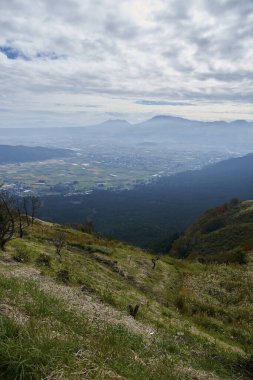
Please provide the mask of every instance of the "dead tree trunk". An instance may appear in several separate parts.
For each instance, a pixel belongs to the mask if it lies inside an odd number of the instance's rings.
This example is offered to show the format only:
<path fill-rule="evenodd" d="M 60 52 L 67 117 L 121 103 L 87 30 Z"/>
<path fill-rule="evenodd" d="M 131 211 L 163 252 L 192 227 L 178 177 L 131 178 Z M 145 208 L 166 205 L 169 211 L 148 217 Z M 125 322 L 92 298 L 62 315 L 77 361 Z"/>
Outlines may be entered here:
<path fill-rule="evenodd" d="M 156 264 L 160 257 L 158 256 L 156 257 L 151 259 L 151 260 L 153 264 L 152 269 L 154 270 L 156 266 Z"/>
<path fill-rule="evenodd" d="M 6 243 L 12 239 L 14 235 L 15 231 L 15 218 L 14 211 L 12 207 L 12 199 L 8 197 L 5 193 L 1 193 L 3 194 L 0 194 L 0 248 L 1 250 L 5 250 Z"/>

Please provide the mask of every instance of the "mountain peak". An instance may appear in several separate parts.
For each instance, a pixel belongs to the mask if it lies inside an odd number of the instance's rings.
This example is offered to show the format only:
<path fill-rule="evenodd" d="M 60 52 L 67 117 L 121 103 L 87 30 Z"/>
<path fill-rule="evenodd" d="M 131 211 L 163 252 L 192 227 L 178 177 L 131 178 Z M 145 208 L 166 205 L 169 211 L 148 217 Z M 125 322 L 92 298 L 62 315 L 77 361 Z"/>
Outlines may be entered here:
<path fill-rule="evenodd" d="M 237 125 L 246 125 L 249 123 L 247 121 L 242 119 L 243 120 L 238 119 L 240 120 L 235 120 L 231 122 L 232 124 Z"/>

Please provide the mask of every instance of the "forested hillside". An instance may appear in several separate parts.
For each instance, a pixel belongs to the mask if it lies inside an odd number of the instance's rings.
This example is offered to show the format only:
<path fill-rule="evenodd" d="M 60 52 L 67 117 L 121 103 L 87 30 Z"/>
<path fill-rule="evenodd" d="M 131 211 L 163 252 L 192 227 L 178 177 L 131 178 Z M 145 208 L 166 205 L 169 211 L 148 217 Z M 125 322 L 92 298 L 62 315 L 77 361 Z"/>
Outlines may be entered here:
<path fill-rule="evenodd" d="M 161 178 L 149 184 L 139 185 L 132 190 L 116 191 L 109 191 L 97 190 L 86 196 L 75 196 L 71 197 L 51 196 L 43 198 L 43 206 L 40 212 L 41 218 L 51 221 L 63 223 L 83 223 L 87 219 L 92 220 L 96 231 L 108 236 L 140 246 L 158 251 L 168 251 L 173 233 L 182 232 L 203 212 L 207 209 L 223 203 L 232 198 L 249 199 L 253 198 L 253 154 L 248 156 L 223 161 L 200 170 L 184 172 L 173 176 Z"/>
<path fill-rule="evenodd" d="M 245 201 L 241 202 L 236 198 L 228 202 L 207 211 L 187 230 L 185 234 L 178 239 L 173 245 L 171 251 L 172 256 L 180 258 L 197 259 L 207 261 L 224 262 L 239 261 L 243 262 L 248 251 L 251 251 L 253 246 L 253 201 Z"/>

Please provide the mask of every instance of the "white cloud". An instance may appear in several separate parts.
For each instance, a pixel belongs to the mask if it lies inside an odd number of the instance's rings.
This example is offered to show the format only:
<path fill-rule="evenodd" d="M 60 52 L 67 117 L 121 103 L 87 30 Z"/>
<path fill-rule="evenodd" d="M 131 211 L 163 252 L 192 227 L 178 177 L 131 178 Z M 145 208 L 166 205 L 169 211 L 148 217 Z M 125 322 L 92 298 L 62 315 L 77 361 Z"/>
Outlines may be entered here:
<path fill-rule="evenodd" d="M 59 2 L 48 0 L 1 0 L 0 23 L 0 83 L 1 89 L 0 104 L 1 126 L 36 125 L 52 126 L 56 119 L 59 125 L 81 125 L 102 120 L 110 113 L 125 114 L 130 121 L 138 120 L 157 113 L 171 113 L 193 118 L 216 119 L 218 114 L 220 118 L 232 119 L 237 117 L 252 119 L 250 108 L 253 95 L 253 51 L 251 47 L 253 42 L 253 4 L 251 0 L 240 2 L 233 0 L 169 0 L 63 0 Z M 154 104 L 142 104 L 143 99 Z M 174 106 L 173 101 L 181 106 Z"/>

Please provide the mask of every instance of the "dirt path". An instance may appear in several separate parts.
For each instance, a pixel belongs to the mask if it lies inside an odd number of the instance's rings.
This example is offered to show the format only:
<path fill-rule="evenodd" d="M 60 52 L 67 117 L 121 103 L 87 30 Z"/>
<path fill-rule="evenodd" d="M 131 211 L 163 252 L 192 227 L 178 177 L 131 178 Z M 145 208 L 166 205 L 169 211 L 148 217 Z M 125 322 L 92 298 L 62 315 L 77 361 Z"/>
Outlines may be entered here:
<path fill-rule="evenodd" d="M 0 273 L 3 273 L 7 276 L 19 277 L 23 279 L 32 280 L 36 280 L 41 290 L 50 295 L 65 301 L 65 303 L 70 310 L 74 309 L 86 315 L 91 322 L 98 323 L 104 321 L 108 323 L 117 324 L 122 324 L 130 330 L 136 333 L 142 334 L 143 336 L 148 338 L 152 337 L 156 334 L 155 329 L 138 321 L 124 313 L 113 308 L 113 307 L 104 304 L 98 300 L 83 292 L 82 292 L 80 288 L 63 285 L 57 283 L 49 277 L 43 276 L 39 273 L 41 272 L 35 268 L 22 266 L 22 268 L 16 265 L 7 264 L 9 270 L 7 271 L 0 268 Z"/>
<path fill-rule="evenodd" d="M 70 310 L 74 309 L 83 314 L 91 321 L 94 323 L 104 322 L 114 324 L 121 324 L 133 332 L 141 334 L 150 341 L 157 335 L 157 331 L 151 326 L 146 325 L 136 320 L 127 314 L 101 302 L 93 296 L 81 291 L 82 288 L 72 287 L 57 283 L 52 278 L 41 275 L 39 270 L 35 268 L 14 263 L 10 261 L 2 264 L 4 264 L 5 269 L 0 267 L 0 272 L 8 276 L 20 277 L 21 279 L 34 280 L 39 284 L 39 288 L 46 293 L 65 301 L 66 304 Z M 200 330 L 195 326 L 190 326 L 179 319 L 172 318 L 168 323 L 178 326 L 178 329 L 186 329 L 194 335 L 200 336 L 226 350 L 235 352 L 242 356 L 246 356 L 246 353 L 238 346 L 231 345 Z"/>

